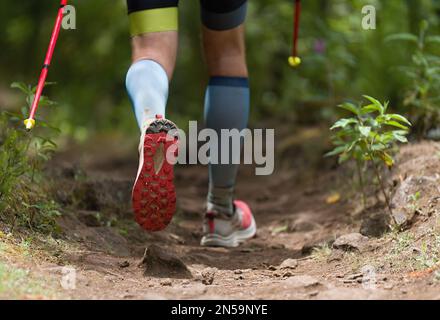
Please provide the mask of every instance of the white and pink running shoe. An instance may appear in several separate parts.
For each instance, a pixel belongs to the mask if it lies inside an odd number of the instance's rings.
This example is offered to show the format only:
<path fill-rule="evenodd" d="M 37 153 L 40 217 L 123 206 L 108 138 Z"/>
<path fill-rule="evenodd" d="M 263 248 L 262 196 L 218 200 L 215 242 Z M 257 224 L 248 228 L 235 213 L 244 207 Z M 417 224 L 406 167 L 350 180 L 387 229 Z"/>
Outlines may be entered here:
<path fill-rule="evenodd" d="M 170 147 L 174 146 L 173 149 L 177 153 L 178 138 L 169 136 L 169 131 L 177 129 L 176 125 L 172 122 L 159 115 L 154 119 L 150 120 L 140 139 L 139 152 L 139 166 L 137 175 L 132 192 L 132 204 L 137 223 L 143 228 L 148 231 L 159 231 L 165 229 L 171 221 L 176 209 L 176 196 L 174 182 L 174 177 L 173 164 L 169 163 L 166 156 Z"/>
<path fill-rule="evenodd" d="M 237 247 L 243 242 L 254 237 L 257 231 L 256 222 L 248 205 L 242 201 L 234 201 L 235 212 L 233 216 L 229 217 L 224 214 L 219 214 L 215 212 L 208 212 L 205 216 L 205 220 L 203 229 L 204 235 L 201 241 L 201 246 L 224 247 Z"/>

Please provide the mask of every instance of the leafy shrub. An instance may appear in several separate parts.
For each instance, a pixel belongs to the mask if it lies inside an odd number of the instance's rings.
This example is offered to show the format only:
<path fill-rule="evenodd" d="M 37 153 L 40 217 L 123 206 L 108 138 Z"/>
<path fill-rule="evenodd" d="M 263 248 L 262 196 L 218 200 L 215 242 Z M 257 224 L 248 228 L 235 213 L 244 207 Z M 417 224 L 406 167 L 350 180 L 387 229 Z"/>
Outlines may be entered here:
<path fill-rule="evenodd" d="M 20 90 L 25 94 L 27 105 L 21 108 L 21 114 L 4 111 L 0 111 L 0 220 L 8 222 L 13 226 L 24 225 L 42 231 L 53 231 L 55 227 L 54 218 L 59 215 L 57 204 L 48 196 L 44 189 L 44 176 L 42 172 L 44 166 L 56 149 L 56 145 L 53 139 L 59 130 L 38 118 L 39 127 L 31 132 L 26 132 L 22 123 L 23 119 L 27 117 L 28 111 L 34 96 L 35 89 L 20 83 L 15 83 L 11 86 Z M 42 97 L 40 106 L 46 106 L 55 104 L 46 97 Z"/>
<path fill-rule="evenodd" d="M 363 169 L 367 163 L 371 163 L 390 212 L 391 208 L 388 195 L 385 188 L 379 167 L 381 164 L 391 168 L 394 164 L 393 154 L 394 148 L 397 142 L 405 143 L 408 141 L 406 137 L 408 133 L 411 123 L 404 117 L 398 114 L 387 113 L 388 107 L 388 103 L 383 104 L 377 100 L 369 96 L 363 96 L 371 103 L 364 106 L 357 106 L 351 103 L 345 103 L 339 106 L 339 107 L 348 111 L 354 115 L 353 117 L 340 119 L 331 127 L 331 130 L 337 130 L 332 137 L 332 141 L 336 148 L 327 154 L 327 156 L 338 156 L 341 163 L 351 160 L 356 162 L 357 166 L 359 181 L 362 188 L 363 196 L 365 204 Z"/>
<path fill-rule="evenodd" d="M 406 90 L 404 98 L 404 106 L 409 108 L 410 118 L 414 125 L 419 137 L 426 136 L 429 130 L 433 129 L 437 126 L 440 119 L 440 57 L 434 54 L 430 53 L 429 46 L 435 44 L 440 44 L 440 36 L 428 35 L 429 25 L 427 21 L 421 21 L 419 35 L 406 33 L 395 34 L 386 38 L 387 43 L 396 41 L 405 42 L 409 42 L 415 46 L 412 56 L 412 64 L 408 66 L 402 66 L 398 68 L 411 82 L 410 87 Z"/>

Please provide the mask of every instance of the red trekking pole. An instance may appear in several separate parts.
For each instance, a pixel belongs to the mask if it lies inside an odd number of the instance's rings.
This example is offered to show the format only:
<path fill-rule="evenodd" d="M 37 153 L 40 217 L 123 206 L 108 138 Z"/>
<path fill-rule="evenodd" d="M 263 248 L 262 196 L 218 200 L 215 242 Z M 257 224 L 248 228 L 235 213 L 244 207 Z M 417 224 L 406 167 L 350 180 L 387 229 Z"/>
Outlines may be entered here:
<path fill-rule="evenodd" d="M 289 58 L 288 61 L 291 67 L 298 67 L 301 63 L 301 59 L 298 55 L 298 41 L 300 24 L 301 12 L 301 0 L 295 0 L 294 21 L 293 39 L 292 54 Z"/>
<path fill-rule="evenodd" d="M 67 4 L 68 0 L 61 0 L 61 3 L 58 12 L 57 18 L 55 24 L 50 41 L 49 47 L 48 49 L 40 76 L 35 95 L 30 111 L 29 119 L 23 120 L 27 130 L 31 130 L 35 125 L 35 114 L 37 110 L 44 87 L 53 55 L 60 31 L 63 17 L 64 8 Z"/>

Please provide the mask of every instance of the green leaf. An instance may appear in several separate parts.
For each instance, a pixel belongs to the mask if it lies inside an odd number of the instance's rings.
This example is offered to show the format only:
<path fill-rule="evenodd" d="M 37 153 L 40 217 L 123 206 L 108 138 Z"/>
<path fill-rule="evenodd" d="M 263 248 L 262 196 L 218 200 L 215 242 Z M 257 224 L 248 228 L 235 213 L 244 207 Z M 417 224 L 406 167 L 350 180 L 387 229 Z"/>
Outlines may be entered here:
<path fill-rule="evenodd" d="M 345 145 L 344 146 L 340 146 L 336 148 L 330 152 L 327 153 L 326 152 L 325 157 L 329 157 L 338 155 L 342 153 L 344 153 L 347 148 Z"/>
<path fill-rule="evenodd" d="M 378 152 L 378 155 L 383 162 L 389 167 L 392 167 L 394 164 L 394 160 L 388 153 L 384 152 Z"/>
<path fill-rule="evenodd" d="M 380 113 L 383 114 L 385 110 L 385 109 L 381 102 L 376 99 L 372 97 L 367 95 L 363 95 L 363 97 L 373 103 L 373 105 L 377 107 Z"/>
<path fill-rule="evenodd" d="M 358 144 L 358 142 L 361 140 L 357 139 L 356 140 L 352 142 L 349 146 L 347 150 L 347 152 L 351 152 Z"/>
<path fill-rule="evenodd" d="M 408 132 L 407 131 L 399 130 L 394 130 L 396 131 L 392 131 L 391 133 L 394 139 L 395 139 L 402 143 L 407 143 L 408 141 L 408 139 L 404 136 L 408 134 Z"/>
<path fill-rule="evenodd" d="M 418 43 L 418 38 L 416 35 L 408 33 L 398 33 L 400 34 L 395 34 L 388 36 L 385 38 L 385 42 L 400 41 L 407 41 L 415 43 Z"/>
<path fill-rule="evenodd" d="M 384 124 L 395 127 L 405 130 L 408 130 L 408 127 L 405 126 L 396 121 L 387 121 L 385 122 L 384 123 Z"/>
<path fill-rule="evenodd" d="M 49 99 L 45 96 L 41 96 L 39 103 L 39 106 L 42 107 L 47 106 L 51 106 L 56 105 L 56 102 L 53 101 Z"/>
<path fill-rule="evenodd" d="M 412 126 L 411 122 L 404 117 L 398 114 L 389 114 L 388 116 L 392 119 L 396 120 L 400 122 L 402 122 L 408 125 L 408 126 Z"/>
<path fill-rule="evenodd" d="M 394 138 L 400 142 L 403 143 L 408 143 L 408 139 L 405 137 L 400 135 L 394 134 L 393 133 Z"/>
<path fill-rule="evenodd" d="M 359 115 L 360 114 L 359 109 L 357 106 L 351 103 L 345 103 L 340 105 L 337 107 L 344 109 L 353 113 L 357 115 Z"/>
<path fill-rule="evenodd" d="M 61 133 L 61 130 L 58 128 L 52 125 L 51 125 L 44 121 L 38 118 L 36 119 L 40 127 L 48 128 L 48 129 L 52 130 L 56 133 L 58 134 Z"/>
<path fill-rule="evenodd" d="M 370 105 L 366 106 L 365 106 L 361 108 L 361 112 L 363 115 L 375 112 L 377 112 L 381 113 L 382 109 L 379 107 L 373 104 Z"/>
<path fill-rule="evenodd" d="M 342 153 L 339 158 L 339 164 L 341 164 L 349 160 L 350 160 L 351 155 L 349 154 L 351 153 Z"/>
<path fill-rule="evenodd" d="M 429 36 L 425 38 L 426 43 L 440 44 L 440 36 Z"/>
<path fill-rule="evenodd" d="M 351 124 L 359 123 L 358 122 L 358 121 L 354 119 L 350 118 L 348 119 L 342 119 L 336 122 L 330 129 L 330 130 L 334 130 L 340 128 L 344 128 Z"/>
<path fill-rule="evenodd" d="M 21 82 L 14 82 L 11 84 L 11 88 L 20 90 L 21 91 L 26 94 L 30 94 L 32 93 L 29 88 L 28 86 Z"/>
<path fill-rule="evenodd" d="M 374 151 L 379 151 L 383 150 L 387 148 L 387 145 L 383 143 L 380 143 L 380 141 L 376 141 L 379 143 L 376 143 L 371 146 L 371 150 Z"/>
<path fill-rule="evenodd" d="M 407 131 L 409 130 L 396 130 L 392 132 L 394 133 L 405 136 L 406 134 L 407 136 L 409 132 Z"/>
<path fill-rule="evenodd" d="M 359 130 L 362 136 L 367 137 L 369 136 L 371 131 L 371 127 L 365 126 L 359 126 Z"/>

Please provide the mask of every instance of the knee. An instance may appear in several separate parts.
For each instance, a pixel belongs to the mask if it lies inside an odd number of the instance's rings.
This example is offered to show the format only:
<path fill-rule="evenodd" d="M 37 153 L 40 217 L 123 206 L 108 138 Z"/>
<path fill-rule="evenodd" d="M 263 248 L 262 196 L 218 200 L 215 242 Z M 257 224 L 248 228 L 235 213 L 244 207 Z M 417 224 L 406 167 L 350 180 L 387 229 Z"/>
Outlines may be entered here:
<path fill-rule="evenodd" d="M 210 75 L 215 76 L 246 76 L 247 72 L 245 54 L 244 25 L 247 9 L 247 0 L 225 0 L 219 1 L 205 0 L 201 0 L 202 12 L 204 52 Z"/>
<path fill-rule="evenodd" d="M 212 76 L 233 76 L 242 77 L 247 76 L 246 54 L 244 36 L 244 26 L 239 26 L 241 27 L 226 31 L 215 31 L 204 28 L 204 51 L 209 73 Z"/>

